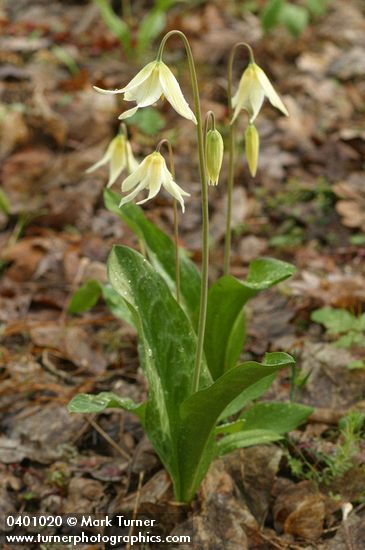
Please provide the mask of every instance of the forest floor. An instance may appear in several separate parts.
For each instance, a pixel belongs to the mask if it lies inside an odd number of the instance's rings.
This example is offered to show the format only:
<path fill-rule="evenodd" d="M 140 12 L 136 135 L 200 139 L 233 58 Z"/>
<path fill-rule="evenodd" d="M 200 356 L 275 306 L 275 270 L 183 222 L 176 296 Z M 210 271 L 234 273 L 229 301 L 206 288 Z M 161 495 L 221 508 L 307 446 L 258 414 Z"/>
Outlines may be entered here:
<path fill-rule="evenodd" d="M 79 392 L 111 391 L 140 401 L 147 393 L 140 369 L 134 331 L 112 315 L 103 302 L 77 316 L 67 312 L 72 294 L 88 279 L 106 280 L 105 262 L 113 243 L 137 246 L 134 234 L 104 207 L 102 193 L 107 180 L 107 169 L 88 174 L 84 171 L 100 157 L 117 130 L 121 107 L 116 98 L 95 93 L 92 84 L 111 89 L 124 86 L 143 64 L 153 58 L 156 47 L 151 45 L 143 60 L 126 59 L 93 2 L 22 0 L 0 6 L 0 153 L 1 165 L 0 226 L 0 410 L 0 513 L 132 513 L 138 503 L 138 513 L 158 518 L 166 533 L 194 534 L 195 549 L 261 550 L 278 549 L 361 550 L 365 547 L 365 451 L 361 413 L 365 413 L 365 323 L 359 322 L 365 306 L 365 65 L 365 6 L 361 0 L 335 0 L 325 15 L 312 22 L 297 39 L 281 27 L 264 36 L 257 16 L 236 7 L 238 3 L 214 1 L 170 9 L 166 30 L 177 28 L 187 33 L 197 62 L 203 111 L 214 110 L 219 127 L 227 122 L 226 75 L 229 50 L 236 41 L 245 40 L 253 46 L 258 64 L 264 68 L 287 105 L 291 117 L 284 118 L 267 103 L 257 122 L 262 141 L 258 177 L 250 179 L 243 155 L 244 115 L 238 123 L 239 148 L 234 194 L 232 275 L 244 277 L 250 261 L 263 254 L 294 263 L 298 272 L 278 288 L 261 294 L 250 304 L 245 358 L 260 359 L 266 351 L 287 351 L 297 358 L 295 401 L 315 407 L 310 420 L 280 443 L 241 450 L 214 464 L 191 508 L 174 505 L 170 481 L 133 415 L 114 411 L 93 416 L 69 415 L 65 405 Z M 191 193 L 180 221 L 181 241 L 199 265 L 201 230 L 198 166 L 191 153 L 196 147 L 191 122 L 180 118 L 167 103 L 159 103 L 158 116 L 147 112 L 129 126 L 132 146 L 137 159 L 151 152 L 161 137 L 173 139 L 178 184 Z M 222 274 L 227 168 L 223 168 L 219 187 L 210 189 L 212 280 Z M 172 213 L 170 197 L 161 194 L 143 207 L 148 218 L 171 235 Z M 177 66 L 184 94 L 191 100 L 183 50 L 178 41 L 170 41 L 167 59 Z M 264 399 L 282 401 L 290 399 L 290 372 L 283 372 Z M 339 310 L 333 332 L 312 319 L 314 311 L 325 306 Z M 247 62 L 243 54 L 235 64 L 235 84 Z M 353 320 L 353 328 L 340 320 L 347 315 Z M 347 519 L 348 502 L 354 507 Z M 85 550 L 104 546 L 78 546 Z"/>

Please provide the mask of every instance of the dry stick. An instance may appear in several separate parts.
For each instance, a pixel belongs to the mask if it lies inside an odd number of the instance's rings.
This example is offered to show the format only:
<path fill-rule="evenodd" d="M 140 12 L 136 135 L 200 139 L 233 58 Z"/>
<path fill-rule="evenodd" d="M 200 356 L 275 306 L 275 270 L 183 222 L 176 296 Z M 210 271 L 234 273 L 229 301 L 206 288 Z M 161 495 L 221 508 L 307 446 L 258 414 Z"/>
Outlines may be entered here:
<path fill-rule="evenodd" d="M 226 230 L 225 235 L 224 258 L 224 274 L 228 276 L 230 269 L 231 241 L 231 229 L 232 207 L 232 200 L 234 180 L 235 141 L 235 122 L 231 122 L 233 112 L 232 99 L 233 62 L 234 62 L 236 52 L 239 47 L 245 47 L 249 52 L 250 61 L 252 62 L 254 58 L 252 49 L 246 42 L 239 42 L 232 48 L 229 59 L 228 70 L 228 83 L 227 87 L 228 103 L 228 115 L 230 120 L 229 141 L 229 167 L 228 174 L 227 197 Z"/>
<path fill-rule="evenodd" d="M 93 418 L 88 416 L 87 419 L 88 421 L 93 427 L 121 456 L 129 461 L 130 461 L 131 458 L 129 454 L 116 443 L 105 431 L 95 422 Z"/>
<path fill-rule="evenodd" d="M 177 202 L 175 198 L 173 201 L 173 219 L 174 231 L 175 253 L 175 273 L 176 295 L 176 299 L 178 304 L 180 304 L 180 268 L 179 245 L 178 216 L 177 209 Z M 160 148 L 164 145 L 166 145 L 168 150 L 169 158 L 169 166 L 171 174 L 175 181 L 175 170 L 172 147 L 170 141 L 167 139 L 162 139 L 158 144 L 156 150 L 160 153 Z"/>
<path fill-rule="evenodd" d="M 139 479 L 135 503 L 133 511 L 132 520 L 136 519 L 137 514 L 141 495 L 142 485 L 144 476 L 144 472 L 142 470 L 139 475 Z M 131 536 L 133 535 L 134 529 L 134 522 L 133 522 L 129 530 L 128 537 L 129 537 L 129 541 L 126 547 L 126 550 L 129 550 L 131 546 L 130 547 Z"/>

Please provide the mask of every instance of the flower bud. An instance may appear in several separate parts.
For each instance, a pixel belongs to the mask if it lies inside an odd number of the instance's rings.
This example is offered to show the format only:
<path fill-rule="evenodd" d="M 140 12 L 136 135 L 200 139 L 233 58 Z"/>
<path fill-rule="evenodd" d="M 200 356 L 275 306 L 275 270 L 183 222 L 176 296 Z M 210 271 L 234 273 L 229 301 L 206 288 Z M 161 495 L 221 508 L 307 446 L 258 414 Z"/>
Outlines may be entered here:
<path fill-rule="evenodd" d="M 223 153 L 224 149 L 223 140 L 221 134 L 215 129 L 208 131 L 206 137 L 206 164 L 207 168 L 208 180 L 209 185 L 217 185 L 222 164 L 223 158 Z"/>
<path fill-rule="evenodd" d="M 246 157 L 249 169 L 252 177 L 255 177 L 257 170 L 259 150 L 259 135 L 255 126 L 251 122 L 247 128 L 245 134 L 245 143 Z"/>

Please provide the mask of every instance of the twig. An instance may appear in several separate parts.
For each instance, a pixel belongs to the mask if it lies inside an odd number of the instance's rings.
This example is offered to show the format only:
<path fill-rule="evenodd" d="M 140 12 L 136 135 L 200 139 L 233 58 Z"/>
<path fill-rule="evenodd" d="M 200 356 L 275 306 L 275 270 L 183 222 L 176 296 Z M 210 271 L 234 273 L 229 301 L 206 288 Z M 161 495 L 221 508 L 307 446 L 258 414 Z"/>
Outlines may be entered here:
<path fill-rule="evenodd" d="M 132 519 L 135 520 L 137 515 L 140 500 L 142 487 L 143 480 L 144 476 L 144 472 L 142 470 L 139 475 L 139 479 L 138 486 L 136 494 L 136 498 L 132 516 Z M 130 541 L 134 531 L 134 520 L 129 530 L 128 538 L 129 540 Z M 128 542 L 127 547 L 126 545 L 126 550 L 130 550 L 130 542 Z"/>
<path fill-rule="evenodd" d="M 129 461 L 130 461 L 131 458 L 129 454 L 114 441 L 103 429 L 97 424 L 93 418 L 89 417 L 87 417 L 88 421 L 93 427 L 121 456 Z"/>

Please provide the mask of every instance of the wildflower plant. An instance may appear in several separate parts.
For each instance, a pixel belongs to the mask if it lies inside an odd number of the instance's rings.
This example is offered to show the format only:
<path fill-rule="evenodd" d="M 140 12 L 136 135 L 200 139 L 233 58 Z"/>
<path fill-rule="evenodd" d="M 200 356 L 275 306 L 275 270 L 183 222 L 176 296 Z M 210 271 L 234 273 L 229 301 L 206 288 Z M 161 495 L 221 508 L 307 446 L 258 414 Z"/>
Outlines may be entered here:
<path fill-rule="evenodd" d="M 148 397 L 142 404 L 109 392 L 92 395 L 83 394 L 75 396 L 69 405 L 70 412 L 98 413 L 110 407 L 125 409 L 137 415 L 153 446 L 171 477 L 176 500 L 188 503 L 193 499 L 213 459 L 234 449 L 277 440 L 304 420 L 310 412 L 309 408 L 291 403 L 272 404 L 269 412 L 260 405 L 248 405 L 264 393 L 280 370 L 294 365 L 294 359 L 285 352 L 267 353 L 261 363 L 253 361 L 239 362 L 245 336 L 244 305 L 253 297 L 292 275 L 295 267 L 279 260 L 260 258 L 250 264 L 247 278 L 243 281 L 229 275 L 229 253 L 225 262 L 225 275 L 208 286 L 209 245 L 208 183 L 217 184 L 223 157 L 223 141 L 215 126 L 214 114 L 209 112 L 204 121 L 201 112 L 198 84 L 193 56 L 187 37 L 181 31 L 171 31 L 163 38 L 155 61 L 149 64 L 125 87 L 113 93 L 123 93 L 126 101 L 137 101 L 133 110 L 154 104 L 163 95 L 178 113 L 192 122 L 196 128 L 201 186 L 202 222 L 202 260 L 201 273 L 178 244 L 177 202 L 185 209 L 184 197 L 189 195 L 176 182 L 171 144 L 165 138 L 122 183 L 123 197 L 106 189 L 104 195 L 106 207 L 117 214 L 136 234 L 142 244 L 142 254 L 126 246 L 114 246 L 108 260 L 108 277 L 114 291 L 114 308 L 119 299 L 121 316 L 135 328 L 138 334 L 141 365 L 148 384 Z M 132 202 L 142 190 L 148 190 L 148 196 L 140 202 L 152 199 L 162 187 L 172 195 L 174 210 L 174 240 L 145 218 L 141 208 Z M 182 40 L 187 56 L 194 102 L 192 111 L 189 107 L 173 74 L 162 61 L 165 45 L 172 35 Z M 232 89 L 232 66 L 236 45 L 229 62 L 229 114 L 230 134 L 228 205 L 232 201 L 234 145 L 234 131 Z M 258 151 L 258 137 L 249 125 L 248 163 L 253 174 L 256 170 Z M 237 105 L 247 109 L 247 101 L 241 101 L 246 91 L 242 89 L 242 77 Z M 226 246 L 230 239 L 230 206 L 228 206 Z M 161 152 L 163 144 L 168 148 L 168 168 Z M 130 109 L 122 117 L 132 114 Z"/>

